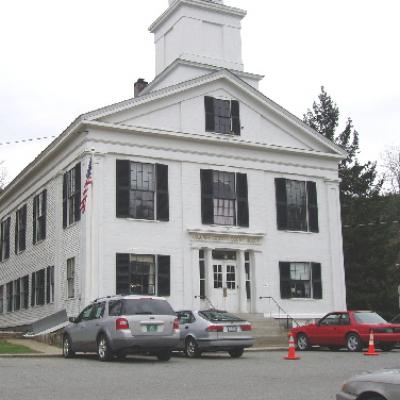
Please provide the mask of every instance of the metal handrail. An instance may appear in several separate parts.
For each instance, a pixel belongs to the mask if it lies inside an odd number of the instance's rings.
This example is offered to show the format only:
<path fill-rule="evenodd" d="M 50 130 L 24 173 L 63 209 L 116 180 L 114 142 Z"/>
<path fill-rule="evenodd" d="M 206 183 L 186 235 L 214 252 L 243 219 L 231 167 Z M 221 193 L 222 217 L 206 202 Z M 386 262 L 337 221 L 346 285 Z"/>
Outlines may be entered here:
<path fill-rule="evenodd" d="M 280 316 L 280 311 L 282 311 L 286 316 L 287 323 L 286 324 L 288 328 L 289 326 L 289 319 L 290 319 L 298 326 L 301 324 L 285 310 L 274 297 L 270 296 L 260 296 L 259 299 L 269 299 L 273 301 L 278 308 L 279 314 Z"/>

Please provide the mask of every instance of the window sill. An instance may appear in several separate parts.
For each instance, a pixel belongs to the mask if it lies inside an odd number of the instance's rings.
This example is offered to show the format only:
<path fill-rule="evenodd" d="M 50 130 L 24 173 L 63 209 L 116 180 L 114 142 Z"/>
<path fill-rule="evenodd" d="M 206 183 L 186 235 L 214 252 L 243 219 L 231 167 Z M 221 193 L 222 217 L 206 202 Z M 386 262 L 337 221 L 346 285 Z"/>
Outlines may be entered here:
<path fill-rule="evenodd" d="M 44 242 L 45 242 L 46 238 L 39 240 L 33 244 L 35 246 L 40 244 Z"/>
<path fill-rule="evenodd" d="M 231 137 L 240 137 L 240 134 L 237 134 L 233 132 L 229 132 L 225 133 L 224 132 L 208 131 L 204 131 L 208 134 L 215 135 L 221 135 Z"/>
<path fill-rule="evenodd" d="M 72 228 L 73 227 L 77 225 L 80 221 L 80 220 L 78 221 L 74 221 L 74 222 L 70 224 L 65 227 L 63 227 L 64 231 L 65 231 Z"/>
<path fill-rule="evenodd" d="M 25 252 L 26 249 L 22 249 L 24 250 L 19 250 L 14 254 L 17 256 Z"/>
<path fill-rule="evenodd" d="M 302 301 L 311 302 L 320 301 L 324 299 L 305 298 L 300 298 L 294 297 L 296 298 L 281 299 L 281 301 L 294 301 L 298 302 Z"/>
<path fill-rule="evenodd" d="M 281 229 L 283 230 L 278 229 L 278 232 L 288 233 L 305 234 L 318 234 L 319 232 L 303 231 L 289 230 L 285 230 Z"/>
<path fill-rule="evenodd" d="M 138 222 L 153 223 L 159 223 L 168 222 L 170 221 L 166 221 L 151 219 L 139 219 L 128 217 L 115 217 L 119 220 L 125 220 Z"/>

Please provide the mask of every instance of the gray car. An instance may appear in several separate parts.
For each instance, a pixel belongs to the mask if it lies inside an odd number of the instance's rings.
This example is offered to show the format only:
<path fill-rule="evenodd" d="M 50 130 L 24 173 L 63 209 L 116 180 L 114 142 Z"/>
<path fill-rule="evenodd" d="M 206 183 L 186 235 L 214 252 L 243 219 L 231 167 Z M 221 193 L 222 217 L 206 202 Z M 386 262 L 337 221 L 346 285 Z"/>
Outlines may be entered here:
<path fill-rule="evenodd" d="M 179 322 L 171 306 L 164 298 L 131 295 L 127 296 L 115 296 L 98 299 L 84 309 L 77 318 L 70 318 L 71 323 L 65 328 L 63 340 L 63 354 L 65 358 L 73 357 L 76 352 L 97 352 L 100 361 L 109 361 L 115 356 L 122 358 L 128 353 L 156 355 L 160 361 L 168 361 L 171 356 L 171 351 L 179 343 Z"/>
<path fill-rule="evenodd" d="M 341 392 L 336 395 L 337 400 L 400 400 L 400 369 L 386 369 L 360 375 L 359 375 L 350 379 L 343 384 Z"/>
<path fill-rule="evenodd" d="M 244 349 L 250 347 L 254 344 L 254 340 L 251 334 L 252 327 L 250 323 L 236 316 L 225 311 L 210 309 L 211 310 L 195 311 L 186 310 L 177 312 L 180 323 L 180 340 L 177 348 L 184 351 L 187 357 L 191 358 L 200 357 L 202 352 L 227 351 L 233 359 L 242 356 Z"/>

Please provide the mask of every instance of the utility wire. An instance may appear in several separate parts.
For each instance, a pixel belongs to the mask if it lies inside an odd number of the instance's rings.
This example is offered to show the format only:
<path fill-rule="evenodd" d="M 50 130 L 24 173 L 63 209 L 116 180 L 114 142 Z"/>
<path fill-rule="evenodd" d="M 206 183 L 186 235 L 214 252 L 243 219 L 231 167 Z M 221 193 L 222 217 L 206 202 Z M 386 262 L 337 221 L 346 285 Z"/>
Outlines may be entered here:
<path fill-rule="evenodd" d="M 400 220 L 393 220 L 389 221 L 371 222 L 366 223 L 362 223 L 351 225 L 343 225 L 343 228 L 347 228 L 345 229 L 352 228 L 359 228 L 376 226 L 380 226 L 394 224 L 400 224 Z"/>
<path fill-rule="evenodd" d="M 54 135 L 52 136 L 37 137 L 33 138 L 23 139 L 12 141 L 10 141 L 0 142 L 0 146 L 4 146 L 16 144 L 30 143 L 31 142 L 43 140 L 56 138 L 57 136 Z"/>

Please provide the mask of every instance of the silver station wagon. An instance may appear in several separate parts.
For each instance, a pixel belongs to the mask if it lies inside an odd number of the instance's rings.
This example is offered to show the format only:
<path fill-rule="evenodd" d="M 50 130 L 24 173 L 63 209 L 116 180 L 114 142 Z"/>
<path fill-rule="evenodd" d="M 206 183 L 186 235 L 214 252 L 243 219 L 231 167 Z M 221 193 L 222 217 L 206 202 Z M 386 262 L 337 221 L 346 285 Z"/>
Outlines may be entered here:
<path fill-rule="evenodd" d="M 227 351 L 232 358 L 237 358 L 242 356 L 244 349 L 250 347 L 254 344 L 254 340 L 251 334 L 252 327 L 250 323 L 236 316 L 225 311 L 212 309 L 200 311 L 178 311 L 177 313 L 180 323 L 180 340 L 177 349 L 184 351 L 187 357 L 192 358 L 200 357 L 203 352 Z"/>
<path fill-rule="evenodd" d="M 145 354 L 156 355 L 160 361 L 168 361 L 171 356 L 171 351 L 179 342 L 179 322 L 171 306 L 163 297 L 148 297 L 133 295 L 127 296 L 116 296 L 98 299 L 84 309 L 77 318 L 70 318 L 71 323 L 65 328 L 63 340 L 63 354 L 65 358 L 72 358 L 76 352 L 97 352 L 100 361 L 109 361 L 115 356 L 122 358 L 129 354 Z"/>

